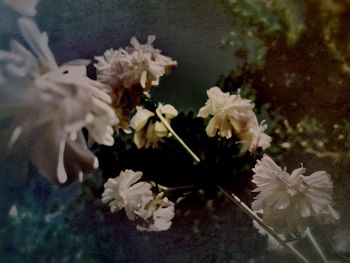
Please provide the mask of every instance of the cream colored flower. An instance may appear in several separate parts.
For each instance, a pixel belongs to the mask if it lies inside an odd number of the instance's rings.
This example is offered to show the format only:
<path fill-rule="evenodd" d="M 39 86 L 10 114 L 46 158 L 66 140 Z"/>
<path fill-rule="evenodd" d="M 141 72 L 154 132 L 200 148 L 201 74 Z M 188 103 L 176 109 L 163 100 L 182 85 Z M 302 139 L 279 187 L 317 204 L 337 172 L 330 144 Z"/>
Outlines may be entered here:
<path fill-rule="evenodd" d="M 209 137 L 213 137 L 217 134 L 222 137 L 231 138 L 233 133 L 240 133 L 244 129 L 247 124 L 253 113 L 254 104 L 250 100 L 241 98 L 240 94 L 235 95 L 231 95 L 228 93 L 223 93 L 219 87 L 213 87 L 207 91 L 208 99 L 205 106 L 201 108 L 198 114 L 199 117 L 205 118 L 211 115 L 212 117 L 206 129 L 207 134 Z"/>
<path fill-rule="evenodd" d="M 262 213 L 264 222 L 272 227 L 279 233 L 285 233 L 298 231 L 303 232 L 311 220 L 315 219 L 325 221 L 335 220 L 340 217 L 332 207 L 331 209 L 333 184 L 329 175 L 323 171 L 319 171 L 305 177 L 306 169 L 302 167 L 295 170 L 290 174 L 280 168 L 270 157 L 265 154 L 262 160 L 258 160 L 254 170 L 253 181 L 258 187 L 253 191 L 260 192 L 251 205 L 254 211 Z"/>
<path fill-rule="evenodd" d="M 159 84 L 159 79 L 163 76 L 170 73 L 172 69 L 176 67 L 177 62 L 168 57 L 162 55 L 160 50 L 153 47 L 154 36 L 149 36 L 146 44 L 140 44 L 136 38 L 130 40 L 132 47 L 121 48 L 117 50 L 110 49 L 105 52 L 103 56 L 98 56 L 95 58 L 97 62 L 95 66 L 97 70 L 97 77 L 100 82 L 107 84 L 112 88 L 111 95 L 113 99 L 113 106 L 120 121 L 119 127 L 129 132 L 130 114 L 135 107 L 140 105 L 142 96 L 149 96 L 149 92 L 151 88 Z"/>
<path fill-rule="evenodd" d="M 255 152 L 258 147 L 262 148 L 264 150 L 270 147 L 271 141 L 272 140 L 270 136 L 264 133 L 264 132 L 267 128 L 267 124 L 263 120 L 259 126 L 255 113 L 254 115 L 252 115 L 243 131 L 238 134 L 238 136 L 241 140 L 241 142 L 243 145 L 241 152 L 245 152 L 247 150 L 252 153 Z"/>
<path fill-rule="evenodd" d="M 97 63 L 95 64 L 98 74 L 98 78 L 101 82 L 110 84 L 113 87 L 122 85 L 125 88 L 131 88 L 135 85 L 141 85 L 146 93 L 148 91 L 154 86 L 158 86 L 160 77 L 161 77 L 168 73 L 177 66 L 177 62 L 168 57 L 162 55 L 160 49 L 155 49 L 152 45 L 155 39 L 155 36 L 149 36 L 146 44 L 140 44 L 134 36 L 130 42 L 132 46 L 125 49 L 114 50 L 112 49 L 106 51 L 103 56 L 96 56 Z"/>
<path fill-rule="evenodd" d="M 77 178 L 84 173 L 90 172 L 98 166 L 98 162 L 96 158 L 88 149 L 80 129 L 86 127 L 94 141 L 111 146 L 114 142 L 112 135 L 112 125 L 118 124 L 118 119 L 110 105 L 112 101 L 107 92 L 108 86 L 104 85 L 99 82 L 91 80 L 87 77 L 85 65 L 73 63 L 58 67 L 54 57 L 48 45 L 48 38 L 46 33 L 42 33 L 32 19 L 21 17 L 18 22 L 20 32 L 33 52 L 28 50 L 16 41 L 11 41 L 11 52 L 0 51 L 0 71 L 3 81 L 1 93 L 8 97 L 11 104 L 18 108 L 23 108 L 22 116 L 15 121 L 16 125 L 9 143 L 13 150 L 22 148 L 23 154 L 28 154 L 28 158 L 35 163 L 40 172 L 61 183 L 65 183 L 69 179 Z"/>
<path fill-rule="evenodd" d="M 163 199 L 163 193 L 160 193 L 153 199 L 148 203 L 144 205 L 141 209 L 135 212 L 140 219 L 141 219 L 138 225 L 137 224 L 137 229 L 141 231 L 163 231 L 167 230 L 171 227 L 172 221 L 175 215 L 174 208 L 174 203 L 170 201 L 165 196 Z"/>
<path fill-rule="evenodd" d="M 131 220 L 135 220 L 135 212 L 139 210 L 147 203 L 153 199 L 151 188 L 150 184 L 146 182 L 138 182 L 142 176 L 142 172 L 135 172 L 131 170 L 125 170 L 120 173 L 120 175 L 114 178 L 109 178 L 107 182 L 103 185 L 105 189 L 102 195 L 102 201 L 109 204 L 112 212 L 118 211 L 124 208 L 127 216 Z"/>
<path fill-rule="evenodd" d="M 134 142 L 138 148 L 142 148 L 157 147 L 158 143 L 163 141 L 164 137 L 168 136 L 169 132 L 163 123 L 152 118 L 156 114 L 142 107 L 137 106 L 137 111 L 131 121 L 131 126 L 135 131 L 134 138 Z M 160 104 L 158 107 L 160 111 L 164 116 L 166 120 L 170 123 L 173 118 L 177 116 L 177 112 L 175 108 L 169 104 L 165 105 Z"/>

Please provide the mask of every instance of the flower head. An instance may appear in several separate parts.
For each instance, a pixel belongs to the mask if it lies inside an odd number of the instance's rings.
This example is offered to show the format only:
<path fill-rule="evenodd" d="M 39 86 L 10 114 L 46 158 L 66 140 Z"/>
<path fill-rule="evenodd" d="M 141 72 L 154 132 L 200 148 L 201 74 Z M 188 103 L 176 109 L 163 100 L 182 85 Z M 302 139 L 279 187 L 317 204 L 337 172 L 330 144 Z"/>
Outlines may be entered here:
<path fill-rule="evenodd" d="M 253 169 L 254 173 L 252 181 L 258 186 L 254 191 L 259 193 L 252 204 L 252 210 L 263 213 L 263 218 L 264 222 L 271 226 L 277 231 L 281 232 L 304 231 L 309 221 L 313 218 L 320 220 L 326 217 L 330 220 L 332 216 L 336 220 L 338 216 L 332 207 L 331 209 L 333 184 L 329 175 L 323 171 L 319 171 L 305 177 L 306 169 L 302 167 L 295 170 L 290 174 L 280 168 L 270 157 L 265 154 L 262 160 L 258 161 L 256 165 Z"/>
<path fill-rule="evenodd" d="M 96 57 L 97 62 L 95 66 L 97 70 L 97 76 L 99 81 L 110 86 L 112 90 L 113 105 L 121 122 L 119 126 L 128 131 L 130 114 L 133 109 L 140 104 L 141 96 L 149 96 L 149 92 L 153 86 L 158 86 L 160 77 L 170 73 L 172 69 L 176 67 L 177 62 L 168 57 L 162 55 L 160 50 L 153 47 L 155 36 L 149 36 L 146 44 L 140 44 L 137 39 L 133 37 L 130 42 L 133 47 L 122 48 L 115 50 L 111 49 L 106 51 L 103 56 Z"/>
<path fill-rule="evenodd" d="M 103 56 L 96 56 L 97 63 L 95 64 L 98 74 L 98 78 L 101 82 L 110 84 L 113 87 L 121 85 L 125 88 L 131 88 L 135 85 L 141 85 L 144 91 L 149 91 L 153 86 L 157 86 L 159 83 L 159 79 L 166 74 L 170 73 L 171 69 L 176 68 L 177 62 L 168 57 L 162 55 L 160 50 L 153 47 L 153 43 L 155 39 L 155 36 L 149 36 L 146 44 L 140 44 L 138 40 L 134 37 L 130 41 L 132 47 L 128 47 L 124 49 L 121 48 L 117 50 L 110 49 L 105 52 Z"/>
<path fill-rule="evenodd" d="M 48 45 L 48 38 L 46 33 L 42 33 L 32 19 L 22 17 L 17 21 L 21 33 L 31 49 L 30 51 L 16 41 L 11 41 L 11 51 L 0 51 L 0 73 L 3 84 L 1 92 L 6 97 L 10 97 L 8 104 L 23 110 L 21 114 L 17 114 L 15 121 L 14 131 L 9 141 L 9 145 L 12 149 L 16 148 L 28 153 L 28 158 L 35 163 L 40 172 L 61 183 L 97 168 L 98 162 L 96 158 L 87 148 L 81 129 L 85 127 L 89 130 L 91 138 L 95 141 L 107 145 L 112 145 L 114 141 L 112 135 L 112 125 L 118 124 L 118 119 L 110 105 L 112 101 L 110 96 L 106 92 L 109 87 L 87 77 L 85 64 L 79 63 L 71 63 L 59 67 Z"/>
<path fill-rule="evenodd" d="M 134 141 L 138 148 L 142 148 L 157 147 L 158 143 L 162 141 L 164 137 L 168 136 L 169 132 L 168 130 L 162 122 L 151 118 L 156 114 L 142 107 L 137 106 L 137 111 L 131 121 L 131 127 L 135 130 Z M 165 118 L 170 123 L 171 119 L 177 116 L 177 112 L 175 108 L 167 103 L 164 107 L 161 103 L 158 107 Z"/>
<path fill-rule="evenodd" d="M 223 93 L 219 87 L 213 87 L 207 91 L 208 99 L 205 106 L 201 108 L 198 114 L 199 117 L 205 118 L 212 114 L 212 117 L 206 129 L 208 136 L 213 137 L 218 133 L 222 137 L 231 138 L 233 131 L 237 133 L 241 131 L 244 127 L 248 121 L 251 116 L 254 105 L 251 101 L 246 99 L 242 99 L 239 93 L 236 95 L 231 95 L 228 93 Z"/>
<path fill-rule="evenodd" d="M 238 136 L 241 140 L 242 145 L 243 144 L 241 151 L 244 152 L 248 149 L 251 153 L 256 151 L 256 149 L 260 147 L 264 150 L 270 147 L 271 141 L 272 140 L 270 136 L 264 133 L 267 128 L 267 124 L 263 120 L 260 125 L 259 125 L 256 117 L 254 113 L 250 119 L 247 124 L 245 128 L 238 135 Z"/>
<path fill-rule="evenodd" d="M 118 211 L 124 208 L 127 216 L 131 220 L 135 220 L 135 211 L 140 209 L 153 198 L 150 184 L 145 182 L 138 182 L 142 176 L 142 172 L 135 172 L 131 170 L 125 170 L 120 173 L 120 175 L 114 178 L 109 178 L 107 182 L 103 185 L 105 189 L 102 195 L 102 201 L 109 204 L 112 212 Z"/>
<path fill-rule="evenodd" d="M 141 231 L 163 231 L 168 230 L 171 226 L 172 222 L 170 221 L 175 217 L 174 207 L 174 203 L 170 201 L 165 196 L 163 199 L 163 193 L 159 193 L 156 197 L 146 204 L 139 210 L 135 212 L 139 216 L 141 220 L 137 226 L 137 229 Z"/>
<path fill-rule="evenodd" d="M 205 118 L 211 115 L 212 117 L 209 122 L 206 130 L 208 137 L 213 137 L 217 134 L 222 137 L 231 138 L 233 134 L 234 134 L 240 138 L 243 145 L 242 152 L 249 151 L 254 153 L 259 146 L 264 150 L 270 146 L 271 137 L 264 133 L 268 126 L 263 122 L 259 125 L 255 114 L 253 110 L 255 105 L 250 100 L 242 98 L 238 92 L 236 95 L 230 95 L 230 93 L 223 93 L 219 87 L 213 87 L 207 91 L 208 99 L 205 106 L 201 108 L 198 114 L 199 117 Z"/>

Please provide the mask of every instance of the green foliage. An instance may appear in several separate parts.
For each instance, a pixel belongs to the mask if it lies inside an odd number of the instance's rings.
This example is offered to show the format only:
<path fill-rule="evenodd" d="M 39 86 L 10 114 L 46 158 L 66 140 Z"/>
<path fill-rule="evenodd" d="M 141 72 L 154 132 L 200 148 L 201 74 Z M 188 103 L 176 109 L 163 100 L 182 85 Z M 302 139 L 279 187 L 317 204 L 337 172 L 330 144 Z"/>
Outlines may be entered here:
<path fill-rule="evenodd" d="M 62 219 L 63 215 L 61 210 L 54 213 L 45 214 L 32 208 L 18 207 L 18 213 L 15 217 L 10 219 L 8 224 L 0 229 L 0 251 L 3 262 L 48 262 L 52 263 L 89 262 L 99 262 L 94 257 L 92 253 L 94 245 L 94 241 L 88 236 L 76 232 L 67 224 Z"/>
<path fill-rule="evenodd" d="M 274 137 L 276 141 L 282 149 L 290 150 L 301 149 L 306 153 L 313 155 L 319 158 L 327 158 L 336 163 L 342 162 L 346 158 L 349 156 L 350 140 L 350 125 L 348 120 L 342 120 L 339 124 L 327 125 L 325 123 L 321 123 L 316 119 L 307 116 L 295 125 L 290 124 L 287 119 L 282 120 L 274 131 L 275 136 Z"/>
<path fill-rule="evenodd" d="M 232 26 L 232 30 L 228 36 L 221 41 L 223 45 L 232 47 L 237 58 L 242 59 L 244 68 L 252 71 L 263 68 L 265 64 L 265 60 L 269 47 L 275 45 L 276 39 L 284 39 L 289 44 L 293 44 L 297 41 L 304 29 L 304 23 L 302 15 L 302 6 L 299 1 L 281 0 L 271 0 L 267 1 L 255 0 L 220 0 L 227 12 L 233 19 Z"/>

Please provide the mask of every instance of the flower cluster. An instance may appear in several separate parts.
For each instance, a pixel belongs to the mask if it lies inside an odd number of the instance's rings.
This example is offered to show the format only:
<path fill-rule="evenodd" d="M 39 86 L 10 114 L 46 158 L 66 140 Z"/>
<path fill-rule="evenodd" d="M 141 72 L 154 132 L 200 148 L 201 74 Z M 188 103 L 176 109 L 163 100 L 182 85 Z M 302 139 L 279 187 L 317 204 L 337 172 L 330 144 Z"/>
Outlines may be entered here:
<path fill-rule="evenodd" d="M 157 147 L 158 143 L 163 141 L 163 138 L 168 136 L 169 132 L 166 126 L 160 121 L 154 119 L 155 113 L 152 112 L 140 106 L 137 106 L 137 111 L 131 120 L 130 125 L 135 131 L 134 138 L 134 142 L 138 148 L 142 148 Z M 169 104 L 163 105 L 159 103 L 158 109 L 165 119 L 170 123 L 171 119 L 177 116 L 177 112 L 175 108 Z"/>
<path fill-rule="evenodd" d="M 163 193 L 153 196 L 150 183 L 144 182 L 138 182 L 142 176 L 142 172 L 135 172 L 131 170 L 125 170 L 120 173 L 120 175 L 114 178 L 109 178 L 104 187 L 105 189 L 102 195 L 102 201 L 109 204 L 112 213 L 113 212 L 118 211 L 124 208 L 127 216 L 130 220 L 138 222 L 137 229 L 141 231 L 162 231 L 167 230 L 170 228 L 174 215 L 174 204 L 165 197 L 163 197 Z"/>
<path fill-rule="evenodd" d="M 263 132 L 267 129 L 267 125 L 263 122 L 259 125 L 255 114 L 253 110 L 255 105 L 248 99 L 244 99 L 240 96 L 239 92 L 235 95 L 231 95 L 228 93 L 223 93 L 219 87 L 212 87 L 207 91 L 208 99 L 205 106 L 201 108 L 198 114 L 199 117 L 205 118 L 211 115 L 212 117 L 209 122 L 206 130 L 208 137 L 213 137 L 217 134 L 222 137 L 231 138 L 234 132 L 240 139 L 243 145 L 242 152 L 249 151 L 254 153 L 259 146 L 264 150 L 270 146 L 271 138 Z"/>
<path fill-rule="evenodd" d="M 14 106 L 23 110 L 22 116 L 16 115 L 15 125 L 11 128 L 13 132 L 9 140 L 10 147 L 26 153 L 28 158 L 36 165 L 40 172 L 62 183 L 67 181 L 68 177 L 75 178 L 98 167 L 98 161 L 92 152 L 88 149 L 82 133 L 82 128 L 87 128 L 91 141 L 110 146 L 114 143 L 112 126 L 117 124 L 118 120 L 111 106 L 112 99 L 107 93 L 109 87 L 97 81 L 93 81 L 86 76 L 86 66 L 81 60 L 58 66 L 54 57 L 49 47 L 47 34 L 40 32 L 36 24 L 30 17 L 19 17 L 18 26 L 21 33 L 31 50 L 29 50 L 15 40 L 11 40 L 11 51 L 0 51 L 0 77 L 2 84 L 1 93 L 6 97 L 11 96 L 10 103 Z M 16 10 L 27 15 L 34 15 L 36 1 L 26 1 L 26 5 L 18 1 L 4 1 Z M 34 138 L 38 136 L 42 137 L 40 141 Z"/>
<path fill-rule="evenodd" d="M 290 174 L 286 172 L 286 169 L 282 170 L 270 157 L 265 154 L 262 160 L 258 161 L 253 170 L 254 174 L 252 182 L 258 186 L 254 191 L 259 193 L 252 204 L 252 209 L 257 212 L 263 214 L 263 221 L 277 232 L 282 234 L 298 232 L 304 232 L 313 218 L 325 223 L 333 222 L 339 218 L 338 214 L 332 207 L 332 196 L 333 184 L 331 180 L 330 175 L 323 171 L 319 171 L 305 177 L 306 169 L 302 167 L 296 169 Z"/>
<path fill-rule="evenodd" d="M 152 45 L 156 36 L 149 36 L 146 44 L 140 44 L 134 36 L 130 42 L 132 47 L 121 48 L 117 50 L 110 49 L 106 51 L 103 56 L 96 56 L 97 63 L 95 65 L 97 72 L 97 76 L 99 81 L 112 87 L 113 106 L 117 114 L 121 121 L 119 126 L 127 131 L 129 127 L 130 111 L 140 104 L 142 95 L 147 95 L 153 86 L 158 86 L 160 78 L 166 74 L 168 74 L 177 66 L 177 62 L 166 56 L 162 55 L 160 49 L 155 49 Z"/>

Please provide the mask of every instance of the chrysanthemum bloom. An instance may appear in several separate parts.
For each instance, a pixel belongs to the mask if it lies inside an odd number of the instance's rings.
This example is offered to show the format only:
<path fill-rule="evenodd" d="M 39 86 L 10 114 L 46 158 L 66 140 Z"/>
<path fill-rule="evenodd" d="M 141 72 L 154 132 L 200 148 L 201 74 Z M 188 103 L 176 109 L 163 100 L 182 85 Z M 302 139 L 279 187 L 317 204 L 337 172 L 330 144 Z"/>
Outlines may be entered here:
<path fill-rule="evenodd" d="M 333 184 L 329 175 L 323 171 L 319 171 L 305 177 L 306 169 L 302 167 L 295 170 L 290 174 L 276 165 L 270 157 L 265 154 L 262 160 L 258 161 L 253 171 L 255 173 L 252 181 L 258 186 L 254 191 L 259 193 L 252 204 L 252 209 L 257 212 L 262 213 L 264 222 L 274 228 L 274 230 L 280 233 L 303 232 L 306 228 L 311 220 L 315 219 L 324 221 L 335 220 L 339 218 L 338 213 L 331 207 L 332 203 L 332 196 Z"/>
<path fill-rule="evenodd" d="M 112 213 L 120 210 L 124 208 L 127 216 L 131 220 L 135 220 L 135 211 L 139 210 L 146 204 L 150 202 L 153 198 L 150 184 L 146 182 L 138 182 L 142 176 L 142 172 L 135 172 L 131 170 L 125 170 L 120 173 L 120 175 L 114 178 L 109 178 L 107 182 L 103 185 L 105 189 L 102 195 L 102 201 L 109 204 Z"/>
<path fill-rule="evenodd" d="M 172 69 L 176 67 L 177 62 L 168 57 L 162 55 L 160 49 L 155 49 L 152 45 L 155 39 L 155 36 L 149 36 L 146 44 L 140 44 L 136 38 L 131 38 L 132 47 L 128 47 L 124 49 L 115 50 L 111 49 L 106 51 L 103 56 L 96 57 L 97 63 L 95 64 L 98 80 L 111 86 L 112 90 L 113 105 L 121 122 L 119 126 L 125 130 L 129 128 L 130 113 L 136 106 L 140 105 L 141 97 L 148 94 L 151 88 L 158 85 L 160 77 L 170 73 Z"/>
<path fill-rule="evenodd" d="M 247 124 L 245 128 L 239 133 L 238 132 L 238 137 L 240 138 L 243 145 L 241 152 L 244 152 L 248 150 L 248 151 L 252 153 L 256 151 L 259 147 L 263 149 L 264 150 L 270 147 L 271 141 L 271 137 L 263 132 L 267 129 L 267 124 L 263 120 L 259 126 L 255 113 L 254 115 L 252 115 Z"/>
<path fill-rule="evenodd" d="M 135 131 L 134 138 L 134 142 L 138 148 L 142 148 L 157 147 L 159 142 L 163 141 L 163 138 L 169 135 L 169 131 L 161 121 L 157 121 L 154 117 L 156 114 L 142 107 L 137 106 L 137 111 L 131 121 L 131 126 Z M 166 120 L 170 123 L 173 118 L 177 116 L 177 112 L 175 108 L 168 104 L 164 105 L 160 104 L 158 107 Z"/>
<path fill-rule="evenodd" d="M 233 133 L 240 133 L 244 129 L 247 124 L 253 113 L 254 104 L 250 100 L 241 98 L 240 94 L 232 95 L 222 92 L 219 87 L 212 87 L 207 91 L 208 99 L 205 106 L 201 108 L 198 114 L 199 117 L 205 118 L 211 115 L 212 117 L 206 129 L 207 134 L 209 137 L 213 137 L 217 134 L 222 137 L 231 138 Z"/>
<path fill-rule="evenodd" d="M 255 114 L 253 110 L 255 105 L 250 100 L 241 98 L 239 92 L 235 95 L 230 95 L 230 93 L 223 93 L 219 87 L 213 87 L 207 91 L 208 99 L 205 106 L 200 109 L 198 116 L 204 118 L 212 116 L 206 129 L 207 134 L 209 137 L 213 137 L 217 134 L 222 137 L 231 138 L 234 133 L 240 138 L 243 145 L 241 152 L 245 153 L 248 149 L 251 153 L 255 152 L 258 147 L 260 147 L 264 150 L 270 146 L 271 137 L 263 132 L 268 128 L 264 121 L 259 125 Z"/>
<path fill-rule="evenodd" d="M 12 134 L 9 143 L 13 151 L 17 150 L 36 165 L 40 172 L 61 183 L 67 182 L 68 178 L 73 179 L 96 168 L 99 164 L 96 158 L 87 147 L 81 129 L 87 127 L 92 140 L 105 145 L 112 145 L 114 141 L 112 135 L 112 126 L 118 124 L 118 120 L 111 105 L 111 98 L 106 92 L 109 87 L 87 77 L 85 65 L 77 62 L 58 67 L 54 57 L 48 46 L 48 37 L 45 33 L 40 32 L 34 21 L 30 19 L 21 17 L 18 22 L 20 32 L 33 52 L 28 50 L 16 41 L 11 41 L 11 52 L 0 51 L 0 73 L 2 81 L 2 98 L 7 102 L 1 106 L 19 109 L 13 121 L 14 125 Z"/>
<path fill-rule="evenodd" d="M 171 227 L 172 221 L 175 215 L 174 208 L 174 203 L 170 201 L 165 196 L 163 199 L 163 193 L 160 193 L 153 199 L 148 203 L 144 205 L 141 209 L 135 212 L 140 219 L 138 224 L 137 229 L 141 231 L 163 231 L 167 230 Z"/>

